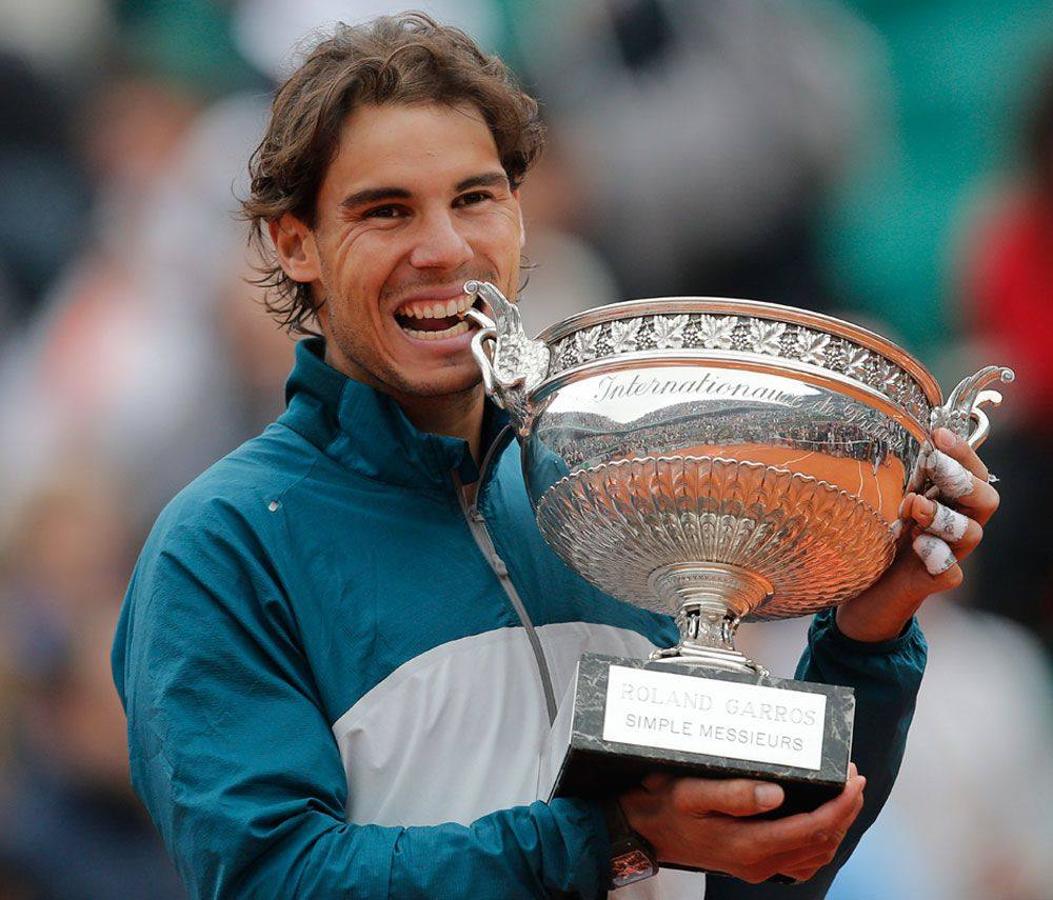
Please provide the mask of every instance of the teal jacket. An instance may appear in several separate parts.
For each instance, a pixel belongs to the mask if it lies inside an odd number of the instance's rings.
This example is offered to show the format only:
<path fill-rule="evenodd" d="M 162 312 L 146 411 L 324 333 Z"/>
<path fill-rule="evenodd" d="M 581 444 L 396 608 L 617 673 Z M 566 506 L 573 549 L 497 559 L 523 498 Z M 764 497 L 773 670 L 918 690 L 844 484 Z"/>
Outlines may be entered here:
<path fill-rule="evenodd" d="M 515 447 L 496 409 L 488 409 L 483 435 L 490 448 L 480 471 L 462 440 L 418 432 L 390 399 L 326 366 L 320 341 L 303 341 L 287 387 L 288 408 L 278 421 L 205 472 L 167 505 L 146 542 L 128 589 L 113 649 L 114 677 L 128 716 L 132 779 L 194 897 L 529 897 L 565 893 L 593 898 L 603 894 L 610 844 L 597 806 L 582 800 L 540 802 L 539 763 L 555 710 L 571 685 L 576 659 L 586 650 L 638 657 L 677 638 L 671 620 L 619 602 L 593 589 L 548 550 L 534 524 Z M 814 622 L 798 677 L 855 686 L 858 706 L 854 758 L 869 780 L 867 808 L 841 853 L 846 854 L 886 799 L 900 760 L 926 654 L 917 625 L 888 645 L 858 645 L 838 633 L 830 615 Z M 707 897 L 821 897 L 837 866 L 813 890 L 711 879 Z M 464 507 L 457 485 L 480 480 L 476 506 Z"/>

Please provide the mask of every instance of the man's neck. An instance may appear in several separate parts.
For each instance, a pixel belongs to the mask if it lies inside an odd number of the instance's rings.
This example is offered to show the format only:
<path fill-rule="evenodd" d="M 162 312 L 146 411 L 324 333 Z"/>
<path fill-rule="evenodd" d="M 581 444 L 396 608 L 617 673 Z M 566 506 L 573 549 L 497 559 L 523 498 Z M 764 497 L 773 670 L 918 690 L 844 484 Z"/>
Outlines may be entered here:
<path fill-rule="evenodd" d="M 460 393 L 436 396 L 411 396 L 388 390 L 352 361 L 334 351 L 333 341 L 326 339 L 325 362 L 347 376 L 388 394 L 400 407 L 409 420 L 418 430 L 428 433 L 440 434 L 465 440 L 476 463 L 480 463 L 482 426 L 485 407 L 485 396 L 481 383 Z"/>
<path fill-rule="evenodd" d="M 394 397 L 411 423 L 420 431 L 460 438 L 467 442 L 473 458 L 479 464 L 481 451 L 481 438 L 485 401 L 480 385 L 460 394 L 439 397 Z"/>

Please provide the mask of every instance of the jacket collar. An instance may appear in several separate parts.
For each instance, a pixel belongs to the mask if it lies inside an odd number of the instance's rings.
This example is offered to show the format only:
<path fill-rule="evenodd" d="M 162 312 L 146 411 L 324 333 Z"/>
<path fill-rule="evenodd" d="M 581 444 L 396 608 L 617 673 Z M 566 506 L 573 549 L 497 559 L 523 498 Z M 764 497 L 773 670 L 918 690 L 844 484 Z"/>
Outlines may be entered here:
<path fill-rule="evenodd" d="M 371 387 L 348 377 L 324 362 L 324 341 L 318 337 L 299 341 L 296 350 L 295 363 L 286 385 L 287 410 L 278 421 L 300 434 L 336 461 L 369 478 L 402 486 L 452 489 L 451 471 L 456 471 L 461 483 L 472 483 L 479 479 L 479 471 L 465 440 L 419 431 L 408 419 L 395 401 Z M 487 449 L 507 422 L 507 415 L 487 400 L 484 416 L 482 448 Z"/>

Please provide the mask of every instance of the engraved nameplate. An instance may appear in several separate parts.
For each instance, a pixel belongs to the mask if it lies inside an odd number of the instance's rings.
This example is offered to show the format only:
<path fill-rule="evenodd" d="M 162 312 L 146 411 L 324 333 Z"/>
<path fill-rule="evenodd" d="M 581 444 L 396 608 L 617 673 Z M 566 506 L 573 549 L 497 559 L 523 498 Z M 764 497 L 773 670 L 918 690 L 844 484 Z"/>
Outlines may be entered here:
<path fill-rule="evenodd" d="M 653 670 L 610 665 L 602 739 L 621 743 L 818 770 L 821 766 L 827 696 L 823 694 L 783 689 Z"/>

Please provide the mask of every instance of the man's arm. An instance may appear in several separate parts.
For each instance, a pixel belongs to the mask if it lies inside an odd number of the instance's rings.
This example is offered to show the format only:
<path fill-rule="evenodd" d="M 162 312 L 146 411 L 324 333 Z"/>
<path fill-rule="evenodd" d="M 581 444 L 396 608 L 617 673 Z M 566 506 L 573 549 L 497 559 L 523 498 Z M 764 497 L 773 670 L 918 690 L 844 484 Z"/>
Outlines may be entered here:
<path fill-rule="evenodd" d="M 783 888 L 776 885 L 754 886 L 714 879 L 708 900 L 799 898 L 822 898 L 826 893 L 837 872 L 884 805 L 899 769 L 925 663 L 926 647 L 913 615 L 929 595 L 959 586 L 964 576 L 958 563 L 974 551 L 982 539 L 983 528 L 999 507 L 999 495 L 989 483 L 987 467 L 966 441 L 941 427 L 934 434 L 936 449 L 926 460 L 926 472 L 944 506 L 929 497 L 908 493 L 899 512 L 912 537 L 911 546 L 903 547 L 892 566 L 874 586 L 840 607 L 817 616 L 810 632 L 808 647 L 798 669 L 797 678 L 855 687 L 857 705 L 852 757 L 868 780 L 867 802 L 830 863 L 818 871 L 803 887 Z"/>
<path fill-rule="evenodd" d="M 868 782 L 866 802 L 848 803 L 856 779 L 851 773 L 844 794 L 807 816 L 789 816 L 779 829 L 742 819 L 757 811 L 749 802 L 749 783 L 741 781 L 735 802 L 713 804 L 714 785 L 701 779 L 668 780 L 652 786 L 667 799 L 680 797 L 686 819 L 674 829 L 676 814 L 653 815 L 647 785 L 622 797 L 629 823 L 655 844 L 660 858 L 730 873 L 745 881 L 712 878 L 708 900 L 800 898 L 823 898 L 839 869 L 885 803 L 900 766 L 927 649 L 912 616 L 927 596 L 957 586 L 963 578 L 959 563 L 979 545 L 983 527 L 998 508 L 998 494 L 989 484 L 987 468 L 966 441 L 941 427 L 934 434 L 935 447 L 925 460 L 926 472 L 943 504 L 928 495 L 907 494 L 899 513 L 911 539 L 879 582 L 843 605 L 816 618 L 797 678 L 855 687 L 857 705 L 852 759 Z M 748 831 L 751 837 L 741 851 L 714 856 L 713 834 L 724 834 L 720 848 L 743 838 Z M 808 883 L 792 887 L 756 883 L 778 872 Z"/>
<path fill-rule="evenodd" d="M 606 887 L 609 844 L 602 814 L 593 804 L 567 800 L 499 811 L 468 825 L 405 828 L 346 823 L 346 778 L 333 734 L 318 702 L 310 666 L 298 647 L 295 620 L 251 534 L 196 525 L 177 525 L 151 540 L 135 572 L 118 629 L 113 658 L 115 678 L 128 714 L 133 784 L 148 808 L 193 897 L 532 897 L 559 891 L 593 898 Z"/>
<path fill-rule="evenodd" d="M 839 869 L 851 854 L 865 831 L 873 824 L 889 796 L 903 757 L 907 736 L 926 660 L 927 646 L 918 624 L 912 621 L 901 636 L 882 644 L 856 642 L 839 632 L 832 609 L 817 615 L 810 629 L 809 642 L 795 676 L 800 680 L 853 686 L 856 700 L 852 760 L 867 779 L 865 797 L 861 812 L 842 839 L 833 860 L 802 885 L 752 884 L 730 879 L 709 879 L 706 900 L 793 900 L 814 900 L 825 896 Z"/>

